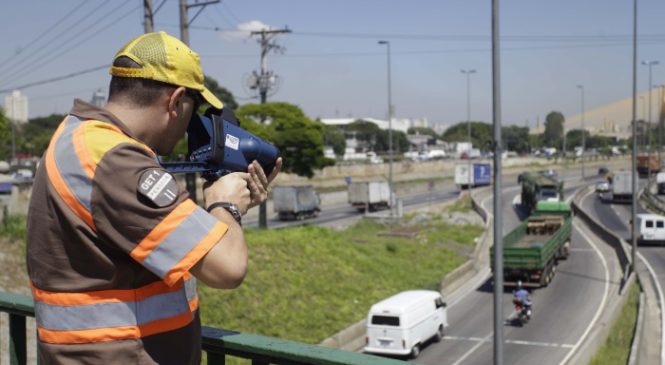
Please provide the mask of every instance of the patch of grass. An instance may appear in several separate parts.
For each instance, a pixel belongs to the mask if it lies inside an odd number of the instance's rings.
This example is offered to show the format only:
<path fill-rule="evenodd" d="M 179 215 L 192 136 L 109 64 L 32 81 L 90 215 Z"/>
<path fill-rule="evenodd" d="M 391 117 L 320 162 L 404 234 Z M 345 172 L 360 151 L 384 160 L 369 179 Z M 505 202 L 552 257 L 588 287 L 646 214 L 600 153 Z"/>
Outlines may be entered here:
<path fill-rule="evenodd" d="M 639 285 L 635 284 L 631 289 L 628 300 L 622 309 L 619 317 L 612 326 L 609 336 L 604 344 L 593 357 L 589 364 L 592 365 L 622 365 L 627 364 L 637 319 L 639 295 Z"/>
<path fill-rule="evenodd" d="M 464 262 L 466 258 L 440 246 L 439 239 L 455 239 L 454 228 L 447 226 L 421 233 L 428 235 L 428 240 L 378 236 L 379 233 L 393 228 L 371 220 L 363 220 L 343 232 L 321 227 L 309 226 L 277 230 L 246 230 L 246 237 L 249 247 L 250 270 L 242 286 L 232 291 L 220 291 L 200 286 L 202 322 L 206 325 L 315 344 L 364 317 L 373 303 L 404 290 L 421 288 L 436 289 L 443 276 Z M 432 232 L 438 232 L 440 236 L 432 240 Z"/>
<path fill-rule="evenodd" d="M 458 199 L 452 204 L 447 208 L 447 211 L 452 213 L 455 212 L 466 213 L 470 213 L 473 209 L 472 210 L 471 200 L 470 196 L 468 194 L 464 194 L 461 198 Z"/>
<path fill-rule="evenodd" d="M 484 231 L 484 227 L 479 225 L 455 225 L 442 222 L 439 223 L 431 227 L 431 229 L 422 233 L 428 242 L 443 243 L 453 241 L 465 245 L 471 246 L 475 245 L 475 239 L 481 236 Z"/>
<path fill-rule="evenodd" d="M 27 229 L 26 228 L 26 217 L 21 215 L 13 215 L 5 218 L 0 224 L 0 237 L 8 238 L 8 239 L 17 241 L 21 240 L 25 242 Z"/>

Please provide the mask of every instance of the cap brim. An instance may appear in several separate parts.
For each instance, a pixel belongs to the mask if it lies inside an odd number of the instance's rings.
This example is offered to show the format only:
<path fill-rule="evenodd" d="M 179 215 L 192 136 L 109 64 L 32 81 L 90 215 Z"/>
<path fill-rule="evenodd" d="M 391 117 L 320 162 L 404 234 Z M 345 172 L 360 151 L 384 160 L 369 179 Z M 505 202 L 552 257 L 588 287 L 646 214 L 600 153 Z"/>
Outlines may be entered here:
<path fill-rule="evenodd" d="M 204 88 L 202 92 L 201 90 L 201 94 L 205 101 L 215 108 L 220 110 L 223 109 L 223 103 L 211 92 L 205 87 Z"/>

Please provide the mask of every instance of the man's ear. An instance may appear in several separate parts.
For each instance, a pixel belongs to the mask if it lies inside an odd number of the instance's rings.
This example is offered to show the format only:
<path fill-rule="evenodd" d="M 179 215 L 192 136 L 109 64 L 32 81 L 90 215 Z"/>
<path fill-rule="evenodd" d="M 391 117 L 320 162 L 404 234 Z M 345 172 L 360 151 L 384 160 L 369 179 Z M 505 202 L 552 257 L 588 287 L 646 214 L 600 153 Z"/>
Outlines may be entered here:
<path fill-rule="evenodd" d="M 186 88 L 181 86 L 177 88 L 170 94 L 168 102 L 168 113 L 171 118 L 176 118 L 181 111 L 181 105 L 184 94 L 185 96 Z"/>

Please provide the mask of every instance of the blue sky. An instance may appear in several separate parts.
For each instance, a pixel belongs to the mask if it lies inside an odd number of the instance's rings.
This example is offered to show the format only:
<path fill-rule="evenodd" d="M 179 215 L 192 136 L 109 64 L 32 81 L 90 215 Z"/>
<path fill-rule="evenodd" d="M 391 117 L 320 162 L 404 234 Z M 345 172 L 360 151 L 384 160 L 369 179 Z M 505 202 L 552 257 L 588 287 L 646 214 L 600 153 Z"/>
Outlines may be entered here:
<path fill-rule="evenodd" d="M 386 48 L 377 44 L 378 39 L 391 41 L 393 101 L 396 118 L 428 118 L 431 123 L 452 124 L 466 119 L 466 79 L 460 69 L 474 69 L 478 72 L 471 76 L 471 119 L 491 122 L 491 1 L 469 0 L 223 0 L 220 4 L 208 6 L 193 22 L 190 34 L 192 48 L 201 55 L 204 71 L 234 93 L 240 103 L 254 102 L 242 82 L 254 70 L 259 70 L 259 47 L 254 39 L 229 32 L 252 23 L 277 28 L 288 26 L 294 33 L 277 38 L 285 53 L 269 55 L 268 67 L 282 78 L 280 88 L 269 100 L 298 104 L 311 117 L 365 117 L 386 118 L 387 111 Z M 542 122 L 549 111 L 557 109 L 569 117 L 580 111 L 580 93 L 575 85 L 584 84 L 586 108 L 590 109 L 630 97 L 632 92 L 632 1 L 602 0 L 513 0 L 500 3 L 501 47 L 502 117 L 504 124 L 535 125 L 538 117 Z M 127 41 L 143 32 L 141 0 L 100 0 L 18 1 L 0 0 L 4 15 L 0 30 L 0 90 L 88 69 L 110 63 L 115 52 Z M 105 69 L 22 91 L 30 98 L 30 117 L 67 112 L 74 97 L 89 99 L 95 89 L 107 89 L 109 77 Z M 639 45 L 638 60 L 659 60 L 664 64 L 653 67 L 653 84 L 665 84 L 665 31 L 661 25 L 665 14 L 665 2 L 654 0 L 640 0 L 639 5 L 639 34 L 644 36 Z M 167 0 L 155 17 L 156 28 L 178 36 L 178 0 Z M 638 67 L 638 92 L 648 89 L 648 68 Z M 162 0 L 153 0 L 155 8 Z"/>

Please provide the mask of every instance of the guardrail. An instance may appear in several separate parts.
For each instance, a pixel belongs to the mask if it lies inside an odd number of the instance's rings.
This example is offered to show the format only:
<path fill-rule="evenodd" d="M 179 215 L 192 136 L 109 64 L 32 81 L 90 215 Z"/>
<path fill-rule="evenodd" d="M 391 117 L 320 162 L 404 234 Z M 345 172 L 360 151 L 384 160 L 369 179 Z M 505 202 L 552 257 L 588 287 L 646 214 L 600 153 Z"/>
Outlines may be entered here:
<path fill-rule="evenodd" d="M 283 365 L 396 365 L 405 363 L 403 361 L 328 348 L 281 339 L 209 327 L 202 327 L 202 350 L 207 352 L 207 364 L 225 364 L 227 356 L 243 358 L 251 360 L 252 365 L 266 365 L 270 364 Z M 9 313 L 9 356 L 11 365 L 22 365 L 27 363 L 26 328 L 26 317 L 34 317 L 34 305 L 31 297 L 8 293 L 0 292 L 0 312 Z"/>
<path fill-rule="evenodd" d="M 595 235 L 599 237 L 612 247 L 614 251 L 622 269 L 623 277 L 625 278 L 630 266 L 629 254 L 626 250 L 623 244 L 623 239 L 604 227 L 601 223 L 589 216 L 578 204 L 578 200 L 589 192 L 592 187 L 587 187 L 586 189 L 582 189 L 577 192 L 575 197 L 571 201 L 571 206 L 575 215 L 583 220 Z M 625 280 L 622 280 L 622 290 Z"/>

